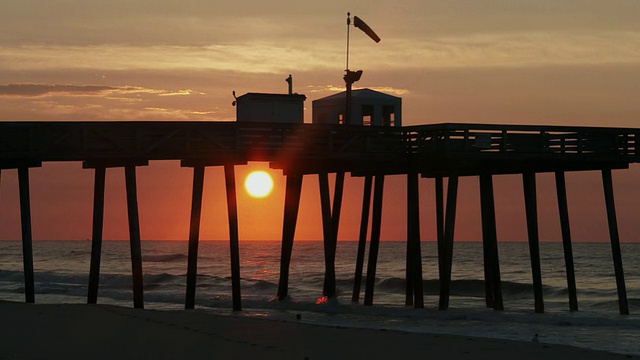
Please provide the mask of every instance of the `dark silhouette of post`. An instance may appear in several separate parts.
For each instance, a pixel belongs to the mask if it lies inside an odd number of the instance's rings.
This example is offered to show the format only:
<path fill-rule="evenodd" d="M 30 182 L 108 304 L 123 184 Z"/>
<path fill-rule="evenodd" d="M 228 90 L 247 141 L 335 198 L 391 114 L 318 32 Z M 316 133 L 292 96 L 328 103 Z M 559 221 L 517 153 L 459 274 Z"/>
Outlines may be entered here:
<path fill-rule="evenodd" d="M 195 305 L 195 299 L 196 287 L 199 238 L 203 192 L 205 169 L 204 165 L 193 165 L 193 172 L 192 202 L 191 211 L 188 249 L 187 272 L 187 278 L 185 306 L 186 309 L 193 309 Z"/>
<path fill-rule="evenodd" d="M 453 175 L 449 177 L 447 188 L 447 194 L 446 215 L 444 229 L 444 234 L 442 240 L 438 245 L 439 259 L 440 285 L 440 289 L 439 310 L 448 310 L 450 293 L 452 265 L 453 247 L 455 224 L 458 183 L 458 175 Z"/>
<path fill-rule="evenodd" d="M 326 172 L 318 173 L 319 183 L 320 197 L 323 231 L 325 263 L 325 273 L 323 289 L 323 295 L 329 297 L 336 297 L 335 256 L 336 255 L 337 235 L 336 223 L 334 222 L 336 213 L 331 209 L 329 189 L 328 176 Z M 338 177 L 336 177 L 336 193 L 340 192 L 340 198 L 342 189 L 338 190 Z M 336 201 L 342 201 L 334 196 L 334 210 L 336 207 Z M 340 206 L 338 205 L 337 216 L 339 217 Z"/>
<path fill-rule="evenodd" d="M 544 313 L 544 307 L 542 281 L 539 246 L 537 210 L 535 172 L 525 172 L 523 175 L 523 183 L 525 203 L 526 216 L 528 237 L 531 263 L 533 283 L 535 310 L 536 313 Z"/>
<path fill-rule="evenodd" d="M 142 261 L 138 207 L 137 199 L 136 178 L 136 165 L 125 165 L 125 175 L 127 199 L 128 217 L 129 224 L 130 244 L 132 267 L 134 308 L 144 308 L 143 291 L 143 280 Z"/>
<path fill-rule="evenodd" d="M 334 235 L 334 240 L 337 244 L 339 226 L 341 213 L 343 194 L 344 190 L 345 172 L 337 172 L 335 178 L 334 194 L 331 214 L 332 224 Z M 335 247 L 334 250 L 335 253 Z"/>
<path fill-rule="evenodd" d="M 239 242 L 238 217 L 236 187 L 234 165 L 224 165 L 227 198 L 228 216 L 229 225 L 231 266 L 232 288 L 233 311 L 241 311 L 240 265 Z"/>
<path fill-rule="evenodd" d="M 94 190 L 93 213 L 92 238 L 92 244 L 89 281 L 88 290 L 88 304 L 96 304 L 98 293 L 101 258 L 101 254 L 103 235 L 104 209 L 106 168 L 102 165 L 94 168 Z"/>
<path fill-rule="evenodd" d="M 444 236 L 444 200 L 443 177 L 435 177 L 435 194 L 436 216 L 436 228 L 438 244 L 442 243 Z"/>
<path fill-rule="evenodd" d="M 480 177 L 481 212 L 482 220 L 483 244 L 485 280 L 486 306 L 498 310 L 504 310 L 503 302 L 497 240 L 497 236 L 495 214 L 495 208 L 493 186 L 492 175 L 483 173 Z"/>
<path fill-rule="evenodd" d="M 335 296 L 335 252 L 332 252 L 333 235 L 333 231 L 331 215 L 330 197 L 329 193 L 328 176 L 327 172 L 323 172 L 318 174 L 320 196 L 321 213 L 322 219 L 323 237 L 325 264 L 325 273 L 323 289 L 323 295 L 333 297 Z"/>
<path fill-rule="evenodd" d="M 366 245 L 370 208 L 373 177 L 374 176 L 368 175 L 364 177 L 364 185 L 362 207 L 359 236 L 357 251 L 352 300 L 355 303 L 359 302 L 362 276 L 364 261 L 364 256 Z"/>
<path fill-rule="evenodd" d="M 420 227 L 419 204 L 419 174 L 416 172 L 411 172 L 407 174 L 407 264 L 407 285 L 407 300 L 412 300 L 411 303 L 415 308 L 423 308 L 424 304 L 422 266 L 421 261 L 422 261 L 420 241 Z M 409 299 L 409 295 L 413 296 Z"/>
<path fill-rule="evenodd" d="M 369 306 L 373 305 L 373 300 L 375 281 L 377 261 L 379 247 L 382 216 L 383 193 L 384 187 L 384 175 L 375 175 L 374 192 L 372 218 L 372 224 L 369 257 L 366 279 L 364 305 Z"/>
<path fill-rule="evenodd" d="M 612 252 L 617 288 L 620 314 L 625 315 L 629 315 L 629 310 L 623 269 L 621 252 L 615 207 L 611 169 L 602 169 L 602 175 L 605 199 Z"/>
<path fill-rule="evenodd" d="M 21 165 L 18 170 L 20 201 L 22 240 L 24 275 L 25 297 L 25 303 L 35 303 L 35 286 L 33 262 L 32 232 L 31 225 L 30 189 L 29 188 L 29 168 Z"/>
<path fill-rule="evenodd" d="M 292 173 L 286 176 L 285 205 L 284 206 L 283 231 L 280 270 L 279 283 L 277 296 L 279 300 L 285 300 L 288 296 L 288 284 L 289 270 L 294 238 L 299 206 L 303 175 Z"/>
<path fill-rule="evenodd" d="M 578 311 L 578 306 L 577 293 L 575 276 L 573 255 L 570 230 L 567 199 L 566 190 L 566 184 L 564 172 L 560 171 L 555 172 L 556 189 L 558 204 L 559 216 L 560 220 L 563 246 L 567 281 L 569 300 L 569 305 L 570 311 Z"/>

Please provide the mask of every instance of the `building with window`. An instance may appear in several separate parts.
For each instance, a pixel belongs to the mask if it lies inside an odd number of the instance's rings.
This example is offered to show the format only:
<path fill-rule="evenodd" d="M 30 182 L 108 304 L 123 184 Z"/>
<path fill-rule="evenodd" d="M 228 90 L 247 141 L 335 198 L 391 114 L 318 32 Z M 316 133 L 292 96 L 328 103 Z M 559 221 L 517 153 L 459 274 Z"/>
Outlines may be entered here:
<path fill-rule="evenodd" d="M 312 106 L 313 117 L 312 122 L 319 124 L 344 124 L 370 126 L 402 126 L 401 115 L 402 98 L 365 88 L 352 91 L 351 110 L 351 119 L 346 122 L 345 115 L 345 108 L 346 91 L 313 101 Z"/>

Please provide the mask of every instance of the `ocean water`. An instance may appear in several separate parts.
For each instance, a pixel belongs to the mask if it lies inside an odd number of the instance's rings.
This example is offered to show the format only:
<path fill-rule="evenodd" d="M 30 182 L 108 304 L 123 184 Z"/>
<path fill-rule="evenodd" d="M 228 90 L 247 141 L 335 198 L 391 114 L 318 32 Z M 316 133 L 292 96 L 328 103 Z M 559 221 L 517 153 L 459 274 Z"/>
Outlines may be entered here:
<path fill-rule="evenodd" d="M 619 316 L 617 294 L 610 247 L 607 243 L 575 243 L 573 248 L 580 312 L 569 312 L 562 247 L 561 243 L 541 243 L 541 257 L 545 314 L 535 314 L 528 248 L 527 243 L 499 243 L 499 249 L 505 311 L 485 309 L 481 242 L 459 242 L 454 245 L 452 294 L 449 311 L 437 310 L 438 293 L 436 244 L 431 242 L 422 242 L 425 309 L 415 309 L 404 306 L 405 242 L 381 242 L 378 261 L 374 305 L 370 307 L 351 303 L 357 242 L 338 242 L 336 265 L 338 297 L 336 302 L 315 304 L 322 293 L 324 262 L 322 242 L 298 242 L 294 244 L 289 283 L 290 301 L 274 302 L 279 274 L 280 243 L 268 241 L 240 241 L 243 316 L 264 316 L 292 321 L 301 313 L 303 321 L 337 326 L 374 328 L 512 339 L 529 341 L 537 334 L 540 342 L 573 345 L 588 348 L 640 355 L 640 278 L 640 244 L 622 244 L 626 284 L 631 315 Z M 91 245 L 89 241 L 34 241 L 36 303 L 86 303 Z M 175 310 L 184 308 L 187 260 L 187 241 L 142 241 L 145 309 Z M 199 310 L 225 315 L 231 315 L 231 286 L 228 242 L 200 242 L 199 253 L 196 305 Z M 98 303 L 133 306 L 129 244 L 125 241 L 104 241 Z M 24 301 L 21 242 L 17 241 L 0 241 L 0 301 Z M 363 282 L 361 299 L 365 296 Z"/>

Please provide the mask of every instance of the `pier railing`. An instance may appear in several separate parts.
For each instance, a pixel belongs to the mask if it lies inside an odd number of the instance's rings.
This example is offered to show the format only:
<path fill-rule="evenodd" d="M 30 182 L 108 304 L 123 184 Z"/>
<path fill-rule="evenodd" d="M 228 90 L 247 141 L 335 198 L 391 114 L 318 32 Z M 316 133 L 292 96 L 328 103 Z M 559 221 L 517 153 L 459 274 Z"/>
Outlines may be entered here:
<path fill-rule="evenodd" d="M 639 129 L 609 128 L 536 126 L 496 125 L 466 124 L 442 124 L 438 125 L 412 126 L 403 128 L 407 146 L 408 153 L 418 154 L 425 153 L 464 153 L 472 156 L 476 154 L 482 155 L 493 154 L 502 156 L 525 155 L 589 155 L 609 157 L 614 156 L 629 156 L 636 157 L 640 156 L 639 138 L 640 133 Z"/>

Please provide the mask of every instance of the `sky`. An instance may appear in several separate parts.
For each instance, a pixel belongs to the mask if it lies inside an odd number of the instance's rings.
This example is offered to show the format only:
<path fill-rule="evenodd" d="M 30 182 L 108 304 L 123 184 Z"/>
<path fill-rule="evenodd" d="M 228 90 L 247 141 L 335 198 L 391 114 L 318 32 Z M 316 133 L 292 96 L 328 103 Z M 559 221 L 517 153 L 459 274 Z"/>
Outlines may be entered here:
<path fill-rule="evenodd" d="M 295 92 L 307 95 L 304 121 L 311 122 L 311 101 L 343 90 L 346 48 L 346 12 L 359 16 L 383 39 L 378 45 L 358 30 L 352 29 L 349 68 L 365 70 L 357 85 L 403 97 L 403 123 L 409 125 L 451 122 L 503 124 L 575 125 L 640 128 L 640 3 L 636 0 L 594 0 L 376 1 L 271 1 L 241 0 L 225 2 L 198 0 L 3 0 L 0 6 L 0 121 L 43 120 L 172 120 L 234 121 L 233 93 L 259 92 L 286 93 L 286 77 L 291 73 Z M 92 173 L 77 163 L 49 163 L 30 172 L 34 239 L 83 239 L 91 237 Z M 137 171 L 142 239 L 187 239 L 192 172 L 175 162 L 153 162 Z M 608 241 L 601 180 L 598 172 L 568 173 L 569 209 L 573 235 L 577 241 Z M 239 192 L 240 239 L 278 239 L 281 235 L 284 178 L 279 170 L 271 170 L 277 187 L 270 197 L 256 201 Z M 521 241 L 527 238 L 520 176 L 496 176 L 495 185 L 499 241 Z M 636 166 L 613 173 L 621 241 L 640 241 L 637 208 L 640 198 L 640 170 Z M 228 234 L 222 169 L 207 169 L 202 239 L 228 239 Z M 406 199 L 405 178 L 390 176 L 385 189 L 382 240 L 403 240 L 406 236 Z M 111 168 L 107 173 L 107 202 L 105 212 L 105 239 L 127 239 L 123 171 Z M 461 179 L 456 240 L 478 240 L 481 234 L 477 177 Z M 20 239 L 16 171 L 3 169 L 0 181 L 0 239 Z M 305 176 L 297 239 L 321 239 L 321 229 L 317 177 Z M 560 235 L 552 175 L 539 174 L 540 240 L 559 241 Z M 362 179 L 348 177 L 339 239 L 357 240 Z M 432 179 L 420 180 L 422 239 L 435 240 Z M 268 164 L 256 163 L 236 168 L 239 184 L 250 169 L 268 169 Z"/>

